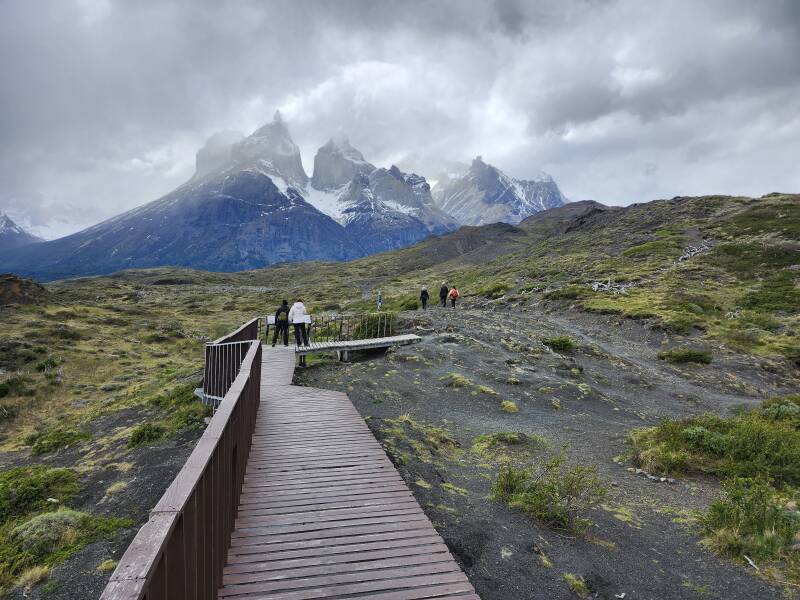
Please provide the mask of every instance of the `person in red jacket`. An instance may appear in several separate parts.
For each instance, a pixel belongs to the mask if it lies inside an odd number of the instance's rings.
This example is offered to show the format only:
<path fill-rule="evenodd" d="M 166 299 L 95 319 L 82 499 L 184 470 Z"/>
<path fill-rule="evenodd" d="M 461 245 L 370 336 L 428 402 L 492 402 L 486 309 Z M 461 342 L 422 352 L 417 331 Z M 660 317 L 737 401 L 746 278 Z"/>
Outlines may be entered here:
<path fill-rule="evenodd" d="M 450 290 L 448 296 L 450 300 L 452 308 L 455 308 L 456 304 L 456 301 L 459 297 L 459 293 L 456 287 L 454 285 Z"/>

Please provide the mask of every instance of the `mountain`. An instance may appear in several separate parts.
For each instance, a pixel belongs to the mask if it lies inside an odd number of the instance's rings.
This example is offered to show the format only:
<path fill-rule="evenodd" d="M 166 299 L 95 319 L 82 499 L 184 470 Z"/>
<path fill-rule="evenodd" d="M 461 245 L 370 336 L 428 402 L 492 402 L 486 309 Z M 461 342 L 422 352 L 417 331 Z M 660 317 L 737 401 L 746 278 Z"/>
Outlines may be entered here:
<path fill-rule="evenodd" d="M 450 231 L 458 227 L 457 222 L 436 206 L 431 195 L 431 189 L 424 177 L 411 173 L 404 173 L 394 164 L 388 169 L 376 167 L 364 159 L 363 154 L 349 144 L 347 138 L 340 137 L 332 139 L 319 149 L 315 157 L 313 175 L 306 196 L 312 204 L 341 223 L 361 245 L 367 254 L 400 248 L 417 242 L 429 236 Z"/>
<path fill-rule="evenodd" d="M 62 239 L 22 247 L 12 255 L 0 256 L 0 269 L 46 280 L 77 276 L 104 274 L 124 269 L 163 266 L 191 267 L 213 271 L 235 271 L 258 268 L 277 263 L 314 260 L 341 261 L 412 245 L 430 236 L 452 231 L 462 224 L 503 222 L 516 223 L 538 210 L 564 203 L 556 184 L 547 175 L 533 181 L 514 181 L 477 158 L 466 172 L 446 177 L 436 185 L 438 204 L 425 177 L 393 166 L 388 168 L 376 167 L 341 134 L 332 138 L 317 151 L 311 178 L 304 171 L 301 155 L 280 112 L 276 111 L 273 120 L 246 137 L 232 130 L 213 134 L 196 154 L 196 171 L 190 180 L 162 198 Z"/>
<path fill-rule="evenodd" d="M 84 275 L 104 274 L 122 269 L 174 265 L 218 271 L 234 271 L 260 267 L 280 262 L 312 260 L 346 260 L 365 255 L 364 250 L 340 224 L 308 203 L 298 191 L 309 182 L 300 160 L 300 153 L 280 115 L 276 113 L 274 120 L 243 140 L 232 144 L 218 138 L 205 145 L 207 149 L 213 147 L 215 152 L 200 151 L 197 158 L 197 172 L 188 182 L 160 199 L 67 237 L 21 249 L 12 257 L 0 258 L 0 268 L 45 280 Z"/>
<path fill-rule="evenodd" d="M 4 251 L 23 246 L 43 242 L 43 239 L 28 232 L 18 225 L 8 216 L 0 211 L 0 251 Z"/>
<path fill-rule="evenodd" d="M 481 225 L 496 222 L 518 223 L 536 212 L 564 205 L 565 199 L 552 177 L 544 173 L 531 180 L 518 180 L 511 178 L 495 167 L 485 163 L 479 155 L 473 161 L 466 172 L 448 172 L 439 177 L 433 193 L 433 198 L 441 209 L 453 216 L 461 225 Z"/>
<path fill-rule="evenodd" d="M 314 169 L 311 184 L 314 189 L 325 191 L 334 191 L 349 183 L 358 174 L 369 174 L 376 168 L 366 161 L 361 153 L 350 145 L 349 140 L 341 135 L 331 139 L 317 151 L 314 161 Z"/>

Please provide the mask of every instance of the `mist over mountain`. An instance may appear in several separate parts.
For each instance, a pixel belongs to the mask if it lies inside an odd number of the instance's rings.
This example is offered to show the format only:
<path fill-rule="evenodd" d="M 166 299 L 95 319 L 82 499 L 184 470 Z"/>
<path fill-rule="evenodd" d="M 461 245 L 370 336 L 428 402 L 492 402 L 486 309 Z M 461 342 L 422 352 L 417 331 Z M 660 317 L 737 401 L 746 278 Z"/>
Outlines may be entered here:
<path fill-rule="evenodd" d="M 277 110 L 272 120 L 246 137 L 235 131 L 223 131 L 211 136 L 195 155 L 196 170 L 190 180 L 162 198 L 61 239 L 32 246 L 0 258 L 0 269 L 45 279 L 109 273 L 122 269 L 173 265 L 217 271 L 238 271 L 280 263 L 312 260 L 341 261 L 415 244 L 429 236 L 449 232 L 464 224 L 519 221 L 537 211 L 564 202 L 556 184 L 549 178 L 516 182 L 479 159 L 463 174 L 437 184 L 435 196 L 424 176 L 402 171 L 398 166 L 376 167 L 340 133 L 317 150 L 311 177 L 305 172 L 300 151 L 282 114 Z"/>

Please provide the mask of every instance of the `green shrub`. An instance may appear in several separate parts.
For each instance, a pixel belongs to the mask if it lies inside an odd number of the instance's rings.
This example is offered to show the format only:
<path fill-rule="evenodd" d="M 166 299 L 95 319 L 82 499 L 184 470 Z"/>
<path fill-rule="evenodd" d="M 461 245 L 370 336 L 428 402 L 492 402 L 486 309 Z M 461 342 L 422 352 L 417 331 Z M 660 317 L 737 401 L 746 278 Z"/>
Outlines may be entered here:
<path fill-rule="evenodd" d="M 689 363 L 710 364 L 712 361 L 712 356 L 710 351 L 691 348 L 675 348 L 658 354 L 659 359 L 674 363 L 681 364 Z"/>
<path fill-rule="evenodd" d="M 578 533 L 584 531 L 591 525 L 591 521 L 584 516 L 585 512 L 601 503 L 607 494 L 607 490 L 597 474 L 596 468 L 577 465 L 569 468 L 565 466 L 565 454 L 561 453 L 542 464 L 526 469 L 515 467 L 509 464 L 502 467 L 492 487 L 492 497 L 524 512 L 552 527 Z"/>
<path fill-rule="evenodd" d="M 735 557 L 746 555 L 755 559 L 778 559 L 793 542 L 795 533 L 800 529 L 800 515 L 785 509 L 767 479 L 762 477 L 748 478 L 733 477 L 722 483 L 724 495 L 713 502 L 703 520 L 703 525 L 707 536 L 707 543 L 721 553 Z"/>
<path fill-rule="evenodd" d="M 0 398 L 17 396 L 21 397 L 26 396 L 33 396 L 35 393 L 35 389 L 30 386 L 31 382 L 31 378 L 21 375 L 11 377 L 4 382 L 0 382 Z"/>
<path fill-rule="evenodd" d="M 682 433 L 688 444 L 694 449 L 716 456 L 723 456 L 730 448 L 729 442 L 731 438 L 715 431 L 710 431 L 702 426 L 694 426 L 683 429 Z"/>
<path fill-rule="evenodd" d="M 90 515 L 65 508 L 56 511 L 37 515 L 13 529 L 11 533 L 11 540 L 19 546 L 23 552 L 30 554 L 34 560 L 38 561 L 62 547 L 76 542 L 83 524 L 88 520 Z"/>
<path fill-rule="evenodd" d="M 741 277 L 757 277 L 766 270 L 770 271 L 795 264 L 800 261 L 800 251 L 796 243 L 772 242 L 746 243 L 739 241 L 728 243 L 717 244 L 710 253 L 707 259 L 709 263 L 713 264 Z"/>
<path fill-rule="evenodd" d="M 571 352 L 576 346 L 575 342 L 568 336 L 555 336 L 557 337 L 547 338 L 543 340 L 543 344 L 557 352 Z"/>
<path fill-rule="evenodd" d="M 35 367 L 38 372 L 46 372 L 53 369 L 59 365 L 59 361 L 53 357 L 49 357 L 44 360 L 37 363 Z"/>
<path fill-rule="evenodd" d="M 627 248 L 622 253 L 623 256 L 630 258 L 638 257 L 657 258 L 661 258 L 676 257 L 680 255 L 681 247 L 679 243 L 673 239 L 661 239 L 643 243 L 639 245 Z"/>
<path fill-rule="evenodd" d="M 505 283 L 494 283 L 479 289 L 475 294 L 491 299 L 495 299 L 500 297 L 504 295 L 507 290 L 511 289 L 509 285 Z"/>
<path fill-rule="evenodd" d="M 589 597 L 590 592 L 587 584 L 583 577 L 581 576 L 570 573 L 564 573 L 563 578 L 572 592 L 580 598 L 585 598 Z"/>
<path fill-rule="evenodd" d="M 468 387 L 473 385 L 473 382 L 465 376 L 455 372 L 451 372 L 440 378 L 440 379 L 447 387 L 460 388 Z"/>
<path fill-rule="evenodd" d="M 75 429 L 55 428 L 34 433 L 25 438 L 25 444 L 32 446 L 31 450 L 34 455 L 41 455 L 61 449 L 80 441 L 86 440 L 92 438 L 89 433 Z"/>
<path fill-rule="evenodd" d="M 14 517 L 46 509 L 51 505 L 47 502 L 47 498 L 54 498 L 63 503 L 71 498 L 79 489 L 77 476 L 72 470 L 64 468 L 49 468 L 42 465 L 34 465 L 14 468 L 0 473 L 0 524 Z"/>
<path fill-rule="evenodd" d="M 201 428 L 205 425 L 205 418 L 211 416 L 213 411 L 210 407 L 200 402 L 194 393 L 194 386 L 190 384 L 176 386 L 166 394 L 154 398 L 149 402 L 153 405 L 165 410 L 169 415 L 167 422 L 171 430 L 177 430 L 184 427 Z"/>
<path fill-rule="evenodd" d="M 105 538 L 121 527 L 131 527 L 132 521 L 128 519 L 98 517 L 66 508 L 35 515 L 11 528 L 0 531 L 0 593 L 7 588 L 23 573 L 33 568 L 43 569 L 58 564 L 93 541 Z"/>
<path fill-rule="evenodd" d="M 162 438 L 166 432 L 163 426 L 146 423 L 133 428 L 129 441 L 128 446 L 132 448 L 145 444 L 156 441 Z"/>
<path fill-rule="evenodd" d="M 760 311 L 777 311 L 796 312 L 800 311 L 800 288 L 795 283 L 795 275 L 789 271 L 782 271 L 773 275 L 760 284 L 758 289 L 744 296 L 740 303 L 743 307 Z"/>
<path fill-rule="evenodd" d="M 11 404 L 0 404 L 0 422 L 13 419 L 18 416 L 19 412 L 19 408 L 15 405 Z"/>
<path fill-rule="evenodd" d="M 170 340 L 169 336 L 165 335 L 161 333 L 152 333 L 142 337 L 142 341 L 146 343 L 162 343 L 167 342 Z"/>
<path fill-rule="evenodd" d="M 571 284 L 545 294 L 545 298 L 553 300 L 559 300 L 561 299 L 568 300 L 581 298 L 589 295 L 589 290 L 587 287 L 579 285 Z"/>
<path fill-rule="evenodd" d="M 399 302 L 398 306 L 399 310 L 417 310 L 420 308 L 420 304 L 417 298 L 413 297 L 409 297 L 404 299 Z"/>
<path fill-rule="evenodd" d="M 56 325 L 51 329 L 50 334 L 55 337 L 66 340 L 71 340 L 73 341 L 82 339 L 83 335 L 77 330 L 66 324 L 61 323 Z"/>
<path fill-rule="evenodd" d="M 629 438 L 634 461 L 647 471 L 664 474 L 674 474 L 691 470 L 723 476 L 755 477 L 760 476 L 772 478 L 779 485 L 800 486 L 800 396 L 767 399 L 760 407 L 741 412 L 727 419 L 708 414 L 681 420 L 666 420 L 656 427 L 632 431 Z"/>

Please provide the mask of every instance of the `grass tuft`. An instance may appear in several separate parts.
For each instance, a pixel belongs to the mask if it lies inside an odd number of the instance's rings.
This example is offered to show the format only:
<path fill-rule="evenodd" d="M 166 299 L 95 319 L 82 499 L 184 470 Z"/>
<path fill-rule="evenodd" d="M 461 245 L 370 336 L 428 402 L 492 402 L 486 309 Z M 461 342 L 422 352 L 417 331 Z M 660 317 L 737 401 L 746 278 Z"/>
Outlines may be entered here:
<path fill-rule="evenodd" d="M 576 346 L 575 342 L 569 336 L 557 336 L 542 340 L 543 344 L 547 346 L 554 351 L 564 353 L 574 350 Z"/>
<path fill-rule="evenodd" d="M 600 479 L 595 468 L 578 465 L 571 467 L 565 466 L 565 454 L 562 452 L 543 463 L 529 468 L 522 468 L 507 464 L 500 469 L 492 488 L 492 498 L 519 509 L 551 527 L 577 533 L 583 533 L 592 523 L 584 514 L 604 501 L 607 489 Z"/>
<path fill-rule="evenodd" d="M 678 348 L 658 353 L 658 359 L 674 363 L 681 364 L 689 363 L 708 364 L 712 363 L 712 355 L 710 351 L 691 348 Z"/>

